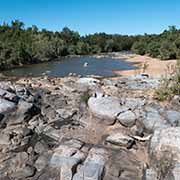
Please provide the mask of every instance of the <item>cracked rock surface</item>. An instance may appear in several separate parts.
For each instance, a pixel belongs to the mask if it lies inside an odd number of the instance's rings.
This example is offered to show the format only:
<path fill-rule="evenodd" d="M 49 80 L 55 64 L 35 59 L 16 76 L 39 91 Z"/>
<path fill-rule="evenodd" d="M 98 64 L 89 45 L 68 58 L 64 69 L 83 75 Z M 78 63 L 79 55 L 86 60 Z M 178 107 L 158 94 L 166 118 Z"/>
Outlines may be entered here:
<path fill-rule="evenodd" d="M 80 78 L 76 77 L 54 78 L 22 78 L 12 81 L 6 80 L 0 81 L 0 180 L 94 180 L 157 180 L 162 173 L 165 180 L 172 179 L 178 180 L 180 176 L 179 169 L 180 160 L 179 156 L 180 132 L 179 126 L 180 118 L 180 105 L 179 97 L 175 97 L 166 105 L 160 104 L 150 97 L 149 92 L 159 86 L 159 79 L 136 76 L 124 79 L 120 78 L 105 79 L 88 77 Z M 166 164 L 166 173 L 162 172 L 164 162 L 171 162 Z"/>

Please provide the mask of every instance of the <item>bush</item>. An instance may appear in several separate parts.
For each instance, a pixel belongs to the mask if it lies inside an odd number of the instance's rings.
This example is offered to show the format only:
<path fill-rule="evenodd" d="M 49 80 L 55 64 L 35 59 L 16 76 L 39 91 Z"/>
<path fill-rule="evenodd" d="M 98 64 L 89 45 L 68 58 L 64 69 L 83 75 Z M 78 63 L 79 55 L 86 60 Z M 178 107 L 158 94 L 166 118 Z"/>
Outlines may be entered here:
<path fill-rule="evenodd" d="M 146 52 L 146 48 L 147 44 L 145 42 L 141 41 L 137 42 L 135 42 L 132 47 L 132 51 L 137 54 L 144 55 Z"/>
<path fill-rule="evenodd" d="M 87 106 L 88 101 L 91 96 L 90 91 L 88 90 L 84 92 L 81 96 L 81 102 L 85 103 Z"/>
<path fill-rule="evenodd" d="M 171 77 L 167 77 L 163 79 L 161 84 L 159 88 L 157 90 L 156 88 L 155 95 L 155 99 L 160 100 L 158 101 L 163 101 L 168 99 L 169 98 L 170 98 L 175 95 L 180 95 L 180 65 L 178 64 L 175 71 L 172 75 L 169 76 Z"/>

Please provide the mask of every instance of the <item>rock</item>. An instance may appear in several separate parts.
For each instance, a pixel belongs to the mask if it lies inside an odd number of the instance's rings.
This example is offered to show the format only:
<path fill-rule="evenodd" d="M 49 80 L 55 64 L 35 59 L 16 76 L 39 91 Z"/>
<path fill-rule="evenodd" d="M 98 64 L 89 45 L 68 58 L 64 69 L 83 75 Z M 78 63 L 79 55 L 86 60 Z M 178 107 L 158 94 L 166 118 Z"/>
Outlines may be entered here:
<path fill-rule="evenodd" d="M 108 86 L 116 86 L 117 82 L 115 81 L 114 81 L 107 79 L 103 79 L 102 82 L 103 85 Z"/>
<path fill-rule="evenodd" d="M 12 91 L 15 89 L 12 87 L 12 83 L 9 81 L 1 81 L 0 84 L 0 88 L 7 91 Z"/>
<path fill-rule="evenodd" d="M 33 134 L 33 131 L 32 130 L 25 127 L 22 129 L 22 135 L 25 136 L 23 137 L 28 136 Z"/>
<path fill-rule="evenodd" d="M 134 142 L 134 139 L 131 137 L 127 135 L 128 134 L 122 131 L 116 131 L 118 132 L 113 132 L 106 138 L 106 142 L 108 142 L 115 145 L 127 147 L 127 148 L 131 146 Z"/>
<path fill-rule="evenodd" d="M 20 124 L 21 123 L 24 121 L 28 121 L 35 115 L 37 115 L 40 111 L 34 104 L 26 102 L 27 101 L 21 100 L 20 100 L 18 104 L 18 107 L 16 112 L 14 113 L 13 118 L 13 119 L 8 122 L 8 125 Z"/>
<path fill-rule="evenodd" d="M 128 88 L 138 90 L 144 90 L 152 88 L 154 88 L 158 87 L 158 86 L 160 83 L 161 78 L 159 77 L 148 78 L 141 75 L 136 75 L 134 76 L 135 75 L 128 77 L 127 81 L 126 85 L 127 83 Z"/>
<path fill-rule="evenodd" d="M 156 171 L 155 170 L 151 168 L 152 169 L 146 169 L 144 174 L 142 180 L 158 180 L 158 176 Z"/>
<path fill-rule="evenodd" d="M 127 111 L 120 113 L 117 117 L 118 121 L 123 125 L 127 127 L 132 127 L 135 123 L 136 118 L 135 114 L 131 111 Z"/>
<path fill-rule="evenodd" d="M 127 97 L 129 98 L 125 98 L 124 101 L 126 107 L 132 110 L 134 110 L 138 108 L 143 108 L 141 107 L 145 105 L 145 99 L 139 98 L 133 98 Z"/>
<path fill-rule="evenodd" d="M 43 128 L 42 127 L 42 132 L 41 131 L 41 130 L 38 130 L 37 133 L 41 133 L 43 133 L 45 135 L 53 140 L 58 142 L 59 141 L 61 137 L 60 138 L 60 134 L 59 130 L 57 130 L 50 126 L 45 126 L 47 127 Z"/>
<path fill-rule="evenodd" d="M 66 142 L 54 150 L 54 153 L 51 159 L 50 164 L 54 166 L 59 167 L 63 166 L 65 164 L 71 163 L 71 160 L 74 161 L 73 154 L 74 156 L 81 147 L 82 147 L 83 143 L 77 140 L 74 140 L 73 138 L 73 140 Z"/>
<path fill-rule="evenodd" d="M 36 153 L 41 154 L 45 151 L 46 151 L 47 147 L 45 147 L 42 143 L 38 141 L 35 145 L 34 150 Z"/>
<path fill-rule="evenodd" d="M 180 113 L 176 111 L 171 110 L 167 110 L 169 111 L 166 111 L 166 116 L 172 126 L 180 126 Z"/>
<path fill-rule="evenodd" d="M 180 178 L 180 163 L 175 163 L 175 164 L 172 170 L 171 171 L 171 175 L 172 173 L 171 178 L 174 180 L 179 180 Z M 166 180 L 168 180 L 167 178 Z"/>
<path fill-rule="evenodd" d="M 143 76 L 142 74 L 137 74 L 139 75 L 132 75 L 127 78 L 130 80 L 142 80 L 147 79 L 147 76 Z"/>
<path fill-rule="evenodd" d="M 8 101 L 4 99 L 0 98 L 0 113 L 9 113 L 14 110 L 15 110 L 16 106 L 15 103 Z"/>
<path fill-rule="evenodd" d="M 172 98 L 171 102 L 172 106 L 177 110 L 179 110 L 180 106 L 180 96 L 176 95 Z"/>
<path fill-rule="evenodd" d="M 41 171 L 47 166 L 48 166 L 50 159 L 50 154 L 46 152 L 44 153 L 43 154 L 39 156 L 34 165 L 36 167 L 37 171 Z"/>
<path fill-rule="evenodd" d="M 31 177 L 35 174 L 35 168 L 31 166 L 27 166 L 21 169 L 19 169 L 15 172 L 13 174 L 11 177 L 13 178 L 22 179 L 26 178 Z"/>
<path fill-rule="evenodd" d="M 170 123 L 169 125 L 168 122 L 159 114 L 158 110 L 153 107 L 149 106 L 147 106 L 146 105 L 145 110 L 146 111 L 141 114 L 141 118 L 139 119 L 141 123 L 142 123 L 144 127 L 147 132 L 152 132 L 156 129 L 161 128 L 166 128 L 170 127 Z"/>
<path fill-rule="evenodd" d="M 1 132 L 0 137 L 0 144 L 3 148 L 3 145 L 10 145 L 11 143 L 9 135 L 5 134 L 2 134 Z"/>
<path fill-rule="evenodd" d="M 124 107 L 122 107 L 120 103 L 121 103 L 119 99 L 115 97 L 100 97 L 96 98 L 94 97 L 90 97 L 88 101 L 89 110 L 91 111 L 92 115 L 101 119 L 105 120 L 105 123 L 109 125 L 114 123 L 114 122 L 116 118 L 119 113 L 124 111 L 127 109 Z"/>
<path fill-rule="evenodd" d="M 57 109 L 56 111 L 61 117 L 65 119 L 70 118 L 74 115 L 72 114 L 75 114 L 77 111 L 77 109 L 74 109 L 71 108 L 67 109 Z"/>
<path fill-rule="evenodd" d="M 77 80 L 77 83 L 80 84 L 89 86 L 93 86 L 98 84 L 99 82 L 100 84 L 100 81 L 94 78 L 81 78 Z"/>
<path fill-rule="evenodd" d="M 150 142 L 149 151 L 151 155 L 156 157 L 157 159 L 163 157 L 164 155 L 164 153 L 168 153 L 172 154 L 173 158 L 174 159 L 179 161 L 180 163 L 180 127 L 169 127 L 171 128 L 159 129 L 155 130 L 155 131 L 152 137 Z"/>
<path fill-rule="evenodd" d="M 17 95 L 13 93 L 7 91 L 3 89 L 0 89 L 0 97 L 4 98 L 4 99 L 12 101 L 16 103 L 16 101 L 17 103 L 19 99 Z"/>
<path fill-rule="evenodd" d="M 73 180 L 82 180 L 86 179 L 91 180 L 101 180 L 102 178 L 103 173 L 106 161 L 107 161 L 108 154 L 106 150 L 105 149 L 97 148 L 92 148 L 89 153 L 83 165 L 79 167 L 79 168 L 76 174 L 74 175 Z"/>
<path fill-rule="evenodd" d="M 50 164 L 53 166 L 61 168 L 60 174 L 61 180 L 71 180 L 73 176 L 73 170 L 78 164 L 79 163 L 84 159 L 85 159 L 85 155 L 83 152 L 79 151 L 83 144 L 83 143 L 77 140 L 72 140 L 67 142 L 55 149 L 55 151 L 50 161 Z"/>

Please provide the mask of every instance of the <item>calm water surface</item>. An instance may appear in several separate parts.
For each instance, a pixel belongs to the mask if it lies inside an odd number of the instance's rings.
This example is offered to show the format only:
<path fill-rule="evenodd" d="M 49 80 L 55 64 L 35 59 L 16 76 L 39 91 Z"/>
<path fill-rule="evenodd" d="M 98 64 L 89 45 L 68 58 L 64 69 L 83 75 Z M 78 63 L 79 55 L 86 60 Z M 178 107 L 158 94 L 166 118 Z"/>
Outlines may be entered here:
<path fill-rule="evenodd" d="M 125 61 L 122 59 L 113 59 L 109 57 L 98 58 L 90 56 L 83 56 L 81 57 L 76 57 L 62 58 L 57 60 L 44 63 L 38 64 L 29 65 L 27 66 L 6 71 L 4 74 L 11 76 L 40 76 L 44 73 L 48 74 L 48 76 L 57 77 L 61 77 L 66 76 L 70 73 L 75 73 L 79 75 L 90 75 L 109 76 L 113 76 L 113 70 L 125 70 L 134 69 L 134 63 L 129 62 Z M 84 67 L 84 63 L 88 63 L 88 67 Z"/>

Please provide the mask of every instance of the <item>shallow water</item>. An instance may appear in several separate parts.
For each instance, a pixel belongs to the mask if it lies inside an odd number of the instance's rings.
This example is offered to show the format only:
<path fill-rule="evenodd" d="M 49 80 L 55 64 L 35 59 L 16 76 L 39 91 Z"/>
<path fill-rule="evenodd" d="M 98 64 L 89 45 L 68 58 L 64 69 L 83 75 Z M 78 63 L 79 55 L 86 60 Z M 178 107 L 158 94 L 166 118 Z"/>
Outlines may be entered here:
<path fill-rule="evenodd" d="M 78 75 L 84 75 L 82 76 L 89 75 L 110 76 L 114 76 L 113 70 L 127 70 L 134 69 L 134 63 L 129 62 L 125 61 L 122 59 L 112 59 L 112 57 L 108 57 L 98 58 L 91 56 L 82 56 L 80 57 L 75 57 L 61 58 L 57 60 L 52 61 L 39 64 L 35 64 L 26 66 L 19 68 L 15 68 L 11 70 L 5 71 L 4 74 L 10 76 L 40 76 L 44 73 L 45 73 L 49 76 L 56 77 L 61 77 L 66 76 L 70 73 L 75 73 Z M 83 67 L 85 63 L 89 63 L 87 67 Z"/>

